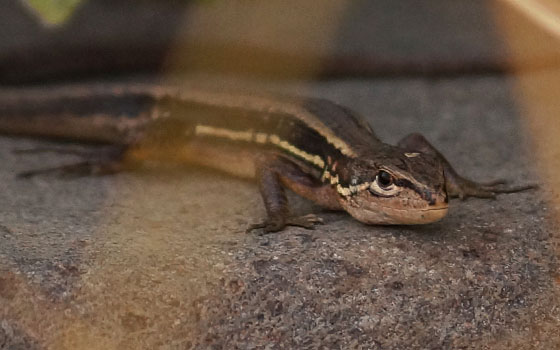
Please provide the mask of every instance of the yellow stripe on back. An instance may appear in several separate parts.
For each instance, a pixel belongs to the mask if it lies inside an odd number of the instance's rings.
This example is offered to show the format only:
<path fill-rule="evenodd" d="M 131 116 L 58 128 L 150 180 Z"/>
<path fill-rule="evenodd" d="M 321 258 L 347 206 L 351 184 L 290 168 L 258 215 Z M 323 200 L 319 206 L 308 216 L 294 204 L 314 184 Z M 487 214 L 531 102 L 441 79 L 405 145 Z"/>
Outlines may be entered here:
<path fill-rule="evenodd" d="M 300 149 L 286 141 L 281 139 L 278 135 L 272 134 L 269 135 L 261 132 L 254 132 L 253 130 L 243 131 L 239 131 L 203 125 L 197 125 L 195 128 L 195 135 L 200 136 L 210 136 L 229 139 L 229 140 L 250 142 L 254 142 L 262 144 L 269 143 L 278 147 L 322 169 L 324 168 L 325 164 L 324 160 L 318 155 L 314 155 Z"/>
<path fill-rule="evenodd" d="M 210 106 L 214 106 L 226 108 L 241 108 L 248 111 L 267 113 L 273 113 L 286 114 L 295 118 L 302 122 L 325 138 L 326 141 L 337 149 L 343 154 L 349 157 L 355 158 L 357 154 L 348 144 L 339 137 L 316 116 L 305 109 L 294 103 L 284 102 L 260 96 L 242 95 L 235 95 L 230 93 L 216 92 L 210 92 L 186 88 L 173 88 L 160 86 L 155 88 L 151 86 L 150 91 L 161 99 L 167 96 L 179 97 L 181 100 Z M 120 93 L 132 92 L 141 93 L 144 88 L 140 85 L 121 90 Z"/>

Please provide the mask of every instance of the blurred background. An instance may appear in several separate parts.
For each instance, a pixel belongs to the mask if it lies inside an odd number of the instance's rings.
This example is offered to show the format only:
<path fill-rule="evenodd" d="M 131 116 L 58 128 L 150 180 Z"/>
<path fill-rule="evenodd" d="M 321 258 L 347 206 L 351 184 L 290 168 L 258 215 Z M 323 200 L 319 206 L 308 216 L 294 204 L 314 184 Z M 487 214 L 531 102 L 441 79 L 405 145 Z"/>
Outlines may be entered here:
<path fill-rule="evenodd" d="M 325 1 L 291 1 L 141 0 L 66 0 L 52 1 L 1 0 L 0 27 L 0 83 L 13 83 L 81 78 L 94 75 L 108 75 L 145 72 L 174 74 L 200 71 L 282 78 L 310 79 L 354 76 L 429 75 L 471 74 L 520 70 L 551 68 L 558 63 L 559 50 L 554 31 L 554 16 L 558 6 L 551 0 L 451 1 L 432 0 L 419 4 L 412 1 L 393 2 L 388 0 L 366 1 L 331 0 Z"/>
<path fill-rule="evenodd" d="M 385 310 L 398 304 L 392 297 L 407 291 L 407 283 L 417 275 L 419 285 L 408 299 L 413 305 L 410 319 L 424 315 L 426 322 L 433 321 L 431 331 L 438 336 L 393 337 L 372 347 L 391 348 L 391 341 L 433 340 L 432 348 L 467 348 L 482 338 L 491 349 L 495 336 L 511 330 L 508 320 L 522 319 L 522 294 L 554 305 L 537 303 L 546 322 L 538 325 L 531 319 L 520 326 L 525 332 L 513 344 L 536 344 L 532 337 L 550 346 L 558 345 L 554 298 L 548 296 L 548 289 L 556 297 L 560 278 L 554 270 L 557 258 L 546 255 L 550 246 L 558 254 L 560 245 L 557 229 L 560 206 L 560 6 L 556 0 L 0 0 L 0 85 L 2 88 L 67 82 L 135 80 L 178 83 L 210 81 L 235 87 L 238 80 L 287 92 L 307 93 L 350 104 L 352 108 L 381 116 L 374 129 L 391 140 L 419 128 L 457 158 L 457 163 L 484 175 L 537 174 L 545 205 L 530 196 L 529 204 L 507 197 L 497 211 L 494 202 L 463 204 L 464 211 L 447 221 L 448 226 L 437 226 L 430 229 L 445 239 L 429 246 L 426 231 L 383 236 L 387 232 L 363 233 L 363 241 L 376 241 L 374 252 L 352 251 L 361 247 L 344 235 L 350 229 L 356 237 L 364 229 L 345 222 L 325 245 L 338 252 L 354 252 L 359 264 L 374 256 L 365 278 L 355 271 L 356 280 L 344 288 L 359 289 L 359 278 L 387 279 L 387 285 L 397 286 L 380 295 L 374 281 L 362 290 L 379 313 L 364 312 L 359 320 L 379 330 L 379 338 L 403 326 L 402 320 L 371 321 L 369 315 L 391 314 Z M 211 309 L 204 303 L 207 295 L 228 290 L 217 299 L 224 305 L 233 294 L 228 316 L 233 325 L 229 334 L 234 340 L 247 324 L 249 328 L 263 320 L 244 323 L 237 312 L 254 304 L 269 308 L 270 303 L 243 295 L 245 303 L 234 300 L 238 290 L 249 290 L 258 297 L 264 288 L 258 283 L 272 275 L 262 265 L 277 258 L 278 252 L 299 245 L 280 235 L 279 243 L 248 241 L 246 248 L 238 231 L 231 241 L 221 242 L 232 230 L 246 225 L 246 209 L 235 211 L 239 200 L 249 209 L 261 205 L 253 187 L 231 186 L 219 177 L 207 192 L 208 177 L 196 173 L 186 184 L 168 177 L 165 182 L 127 178 L 116 186 L 111 180 L 85 180 L 89 185 L 40 181 L 35 184 L 48 199 L 52 187 L 64 194 L 56 200 L 69 203 L 58 210 L 61 219 L 52 223 L 60 241 L 46 239 L 20 222 L 37 222 L 38 232 L 45 232 L 37 212 L 18 216 L 35 204 L 37 188 L 12 189 L 13 170 L 6 171 L 3 190 L 15 212 L 3 214 L 0 256 L 8 257 L 0 269 L 0 315 L 9 320 L 0 322 L 0 348 L 42 348 L 29 339 L 45 339 L 44 344 L 56 349 L 187 348 L 195 343 L 193 334 L 205 334 L 205 322 L 200 322 L 211 313 L 222 317 L 220 308 Z M 427 251 L 417 264 L 438 260 L 422 272 L 402 276 L 404 291 L 391 279 L 397 263 Z M 234 263 L 241 264 L 256 256 L 248 270 L 262 272 L 258 277 L 231 279 L 229 246 L 251 251 Z M 480 238 L 480 251 L 495 243 L 484 241 L 489 231 L 496 229 L 498 248 L 469 265 L 470 260 L 457 262 L 456 255 L 467 260 L 479 253 L 468 245 Z M 419 289 L 481 293 L 458 302 L 446 293 L 425 297 L 414 294 Z M 92 207 L 73 213 L 76 194 L 91 199 Z M 326 329 L 340 324 L 348 340 L 358 337 L 346 331 L 359 321 L 333 321 Z M 499 281 L 498 275 L 511 282 L 511 300 L 500 297 L 506 287 L 490 284 Z M 477 213 L 498 213 L 496 226 L 485 226 Z M 549 236 L 538 242 L 525 233 L 527 226 Z M 442 312 L 444 320 L 422 314 L 427 305 Z M 299 262 L 290 271 L 306 266 L 326 279 L 312 260 L 308 265 Z M 313 292 L 312 299 L 327 294 L 338 302 L 342 292 Z M 220 331 L 196 344 L 219 344 Z M 426 270 L 443 276 L 438 285 L 429 281 Z M 1 269 L 14 263 L 13 271 L 27 271 L 26 278 Z M 469 266 L 477 278 L 448 266 Z M 459 328 L 456 335 L 442 325 L 466 318 L 448 329 Z M 198 199 L 196 204 L 181 195 L 183 189 Z M 551 221 L 546 225 L 533 219 L 544 214 Z M 264 343 L 280 339 L 257 334 Z M 331 309 L 321 314 L 317 306 L 309 314 L 331 315 Z M 20 294 L 12 293 L 11 286 L 20 282 Z M 282 330 L 283 320 L 267 330 Z M 528 162 L 521 144 L 528 143 Z M 88 267 L 83 278 L 77 267 Z M 408 315 L 404 306 L 395 315 Z M 526 226 L 508 227 L 519 220 Z M 301 255 L 317 258 L 307 249 Z M 276 251 L 268 246 L 287 244 Z M 245 267 L 235 267 L 242 277 Z M 504 316 L 494 309 L 504 306 Z M 4 157 L 19 165 L 10 154 Z M 503 348 L 516 348 L 504 341 Z"/>

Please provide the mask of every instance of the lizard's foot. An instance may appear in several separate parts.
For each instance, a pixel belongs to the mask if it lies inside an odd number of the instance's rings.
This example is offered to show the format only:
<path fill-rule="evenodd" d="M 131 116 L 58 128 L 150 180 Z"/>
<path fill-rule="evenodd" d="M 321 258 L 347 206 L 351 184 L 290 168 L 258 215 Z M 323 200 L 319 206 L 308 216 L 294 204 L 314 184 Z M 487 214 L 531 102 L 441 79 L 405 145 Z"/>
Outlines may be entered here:
<path fill-rule="evenodd" d="M 90 176 L 91 175 L 95 176 L 113 174 L 123 171 L 133 166 L 124 160 L 124 156 L 125 152 L 125 148 L 119 147 L 112 147 L 94 150 L 87 150 L 57 147 L 46 147 L 26 150 L 16 150 L 17 153 L 32 153 L 51 152 L 75 155 L 84 158 L 83 160 L 75 163 L 53 167 L 31 170 L 17 174 L 17 178 L 30 178 L 39 175 L 47 175 L 51 174 L 70 177 Z"/>
<path fill-rule="evenodd" d="M 412 151 L 430 154 L 436 157 L 441 161 L 443 165 L 446 184 L 446 190 L 449 197 L 456 198 L 465 199 L 469 197 L 490 198 L 495 198 L 498 193 L 511 193 L 518 192 L 539 187 L 534 184 L 519 186 L 509 186 L 505 180 L 497 180 L 489 182 L 475 182 L 460 176 L 453 168 L 443 155 L 420 134 L 415 133 L 407 136 L 399 141 L 398 145 L 403 148 Z"/>
<path fill-rule="evenodd" d="M 269 218 L 265 221 L 261 223 L 251 225 L 245 232 L 249 233 L 255 230 L 262 229 L 262 233 L 259 233 L 259 235 L 271 233 L 276 232 L 283 230 L 287 226 L 295 226 L 304 228 L 309 229 L 314 229 L 317 224 L 322 224 L 323 222 L 322 218 L 319 217 L 314 214 L 310 214 L 302 216 L 294 216 L 284 217 L 276 216 L 278 217 Z"/>
<path fill-rule="evenodd" d="M 84 161 L 76 163 L 48 168 L 39 169 L 23 172 L 17 174 L 17 178 L 30 178 L 39 175 L 43 175 L 52 174 L 69 177 L 91 176 L 90 175 L 96 176 L 114 174 L 120 172 L 124 169 L 122 161 Z"/>
<path fill-rule="evenodd" d="M 70 155 L 75 155 L 84 158 L 91 158 L 95 156 L 97 151 L 88 150 L 81 147 L 70 147 L 66 146 L 62 147 L 58 146 L 46 146 L 42 147 L 38 147 L 21 149 L 20 148 L 11 150 L 15 154 L 31 154 L 52 153 Z"/>
<path fill-rule="evenodd" d="M 536 188 L 539 186 L 534 184 L 519 186 L 514 186 L 508 185 L 506 180 L 501 179 L 483 183 L 476 182 L 457 176 L 452 180 L 447 182 L 446 187 L 448 194 L 451 198 L 459 198 L 463 200 L 469 197 L 488 198 L 495 199 L 497 194 L 504 193 L 513 193 Z"/>

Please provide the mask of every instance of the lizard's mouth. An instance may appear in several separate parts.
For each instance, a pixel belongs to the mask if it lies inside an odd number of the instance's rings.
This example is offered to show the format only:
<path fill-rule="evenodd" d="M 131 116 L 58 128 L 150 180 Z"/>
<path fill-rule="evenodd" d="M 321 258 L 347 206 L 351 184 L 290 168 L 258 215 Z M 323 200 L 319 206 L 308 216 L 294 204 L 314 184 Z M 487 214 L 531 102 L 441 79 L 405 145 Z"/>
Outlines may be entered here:
<path fill-rule="evenodd" d="M 425 224 L 436 222 L 442 219 L 447 214 L 449 205 L 445 204 L 440 205 L 425 209 L 408 209 L 396 210 L 391 208 L 387 209 L 387 216 L 391 219 L 386 224 L 400 224 L 404 225 Z"/>
<path fill-rule="evenodd" d="M 440 220 L 448 213 L 448 206 L 445 204 L 437 207 L 422 209 L 401 208 L 389 207 L 380 207 L 375 210 L 363 208 L 360 210 L 347 210 L 351 215 L 360 221 L 367 224 L 396 225 L 411 225 L 432 223 Z"/>
<path fill-rule="evenodd" d="M 433 201 L 429 202 L 419 197 L 414 197 L 372 198 L 359 195 L 342 204 L 345 210 L 356 219 L 367 224 L 396 225 L 411 225 L 432 223 L 440 220 L 447 214 L 448 210 L 447 196 L 444 193 L 433 197 Z"/>

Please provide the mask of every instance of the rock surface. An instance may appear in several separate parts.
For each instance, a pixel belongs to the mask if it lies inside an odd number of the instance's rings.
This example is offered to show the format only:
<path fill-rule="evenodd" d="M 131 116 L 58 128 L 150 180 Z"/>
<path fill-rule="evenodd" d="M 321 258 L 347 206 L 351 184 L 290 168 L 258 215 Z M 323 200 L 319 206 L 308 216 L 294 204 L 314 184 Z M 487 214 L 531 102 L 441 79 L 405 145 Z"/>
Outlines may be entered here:
<path fill-rule="evenodd" d="M 202 169 L 154 169 L 105 177 L 65 178 L 43 176 L 27 180 L 15 179 L 17 172 L 76 160 L 75 156 L 43 153 L 34 155 L 13 154 L 12 150 L 45 146 L 48 142 L 2 137 L 0 141 L 0 194 L 0 348 L 105 349 L 550 349 L 560 345 L 559 274 L 556 254 L 558 226 L 548 208 L 542 189 L 485 200 L 454 201 L 449 215 L 439 223 L 414 227 L 364 226 L 343 213 L 326 212 L 295 196 L 289 197 L 297 213 L 318 212 L 326 223 L 313 231 L 293 228 L 267 236 L 245 235 L 245 228 L 265 215 L 256 185 Z M 320 82 L 313 85 L 287 84 L 265 87 L 269 90 L 329 98 L 355 109 L 367 117 L 382 140 L 394 143 L 409 132 L 423 132 L 452 162 L 459 171 L 476 180 L 507 178 L 517 183 L 539 182 L 523 127 L 523 118 L 512 95 L 512 80 L 502 77 L 474 77 L 431 80 L 416 79 Z"/>

